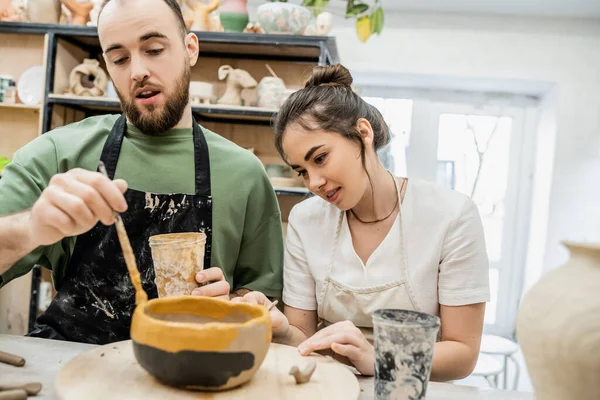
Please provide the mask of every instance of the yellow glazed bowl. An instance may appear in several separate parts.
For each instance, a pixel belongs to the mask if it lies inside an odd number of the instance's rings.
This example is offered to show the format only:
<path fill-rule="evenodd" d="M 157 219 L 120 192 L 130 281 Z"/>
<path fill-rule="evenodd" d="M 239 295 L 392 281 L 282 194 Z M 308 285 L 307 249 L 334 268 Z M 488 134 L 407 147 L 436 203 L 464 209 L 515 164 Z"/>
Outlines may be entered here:
<path fill-rule="evenodd" d="M 153 299 L 136 307 L 131 323 L 131 335 L 135 357 L 143 368 L 150 374 L 167 385 L 189 389 L 215 391 L 233 388 L 250 380 L 261 365 L 268 351 L 272 335 L 271 321 L 267 309 L 262 306 L 231 302 L 224 300 L 186 295 L 182 296 Z"/>

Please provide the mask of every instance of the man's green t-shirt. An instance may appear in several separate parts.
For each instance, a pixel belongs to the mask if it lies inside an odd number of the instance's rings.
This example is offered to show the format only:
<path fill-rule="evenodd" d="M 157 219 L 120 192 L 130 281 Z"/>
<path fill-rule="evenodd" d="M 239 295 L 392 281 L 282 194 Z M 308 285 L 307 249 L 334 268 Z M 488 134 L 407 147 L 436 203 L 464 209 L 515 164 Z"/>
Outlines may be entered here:
<path fill-rule="evenodd" d="M 244 288 L 263 292 L 266 296 L 280 297 L 282 291 L 283 243 L 280 211 L 276 196 L 260 160 L 251 153 L 215 133 L 203 128 L 209 150 L 211 181 L 213 234 L 212 241 L 212 266 L 220 267 L 233 290 Z M 95 171 L 106 139 L 119 115 L 105 115 L 91 118 L 53 130 L 35 139 L 16 153 L 12 162 L 4 169 L 0 183 L 0 216 L 12 214 L 31 208 L 54 175 L 75 168 L 81 168 Z M 146 192 L 167 194 L 172 193 L 195 194 L 194 150 L 192 129 L 172 129 L 160 137 L 145 135 L 128 123 L 128 131 L 123 141 L 115 176 L 126 180 L 130 189 Z M 68 237 L 53 245 L 40 247 L 20 260 L 1 276 L 0 287 L 17 277 L 26 274 L 36 263 L 51 269 L 55 285 L 59 286 L 74 249 L 77 237 Z"/>

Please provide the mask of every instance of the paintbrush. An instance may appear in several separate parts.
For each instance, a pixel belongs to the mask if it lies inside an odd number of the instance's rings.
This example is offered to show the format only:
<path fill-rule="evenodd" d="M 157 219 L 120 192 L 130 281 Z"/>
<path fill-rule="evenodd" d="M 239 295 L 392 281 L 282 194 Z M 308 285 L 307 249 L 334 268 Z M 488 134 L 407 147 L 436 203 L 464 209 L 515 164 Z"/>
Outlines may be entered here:
<path fill-rule="evenodd" d="M 136 289 L 136 304 L 140 304 L 147 301 L 147 293 L 142 289 L 140 276 L 133 251 L 120 214 L 113 210 L 115 220 L 118 237 L 123 251 L 124 258 L 132 280 L 133 285 Z M 99 160 L 99 169 L 102 174 L 108 178 L 108 175 L 104 163 Z"/>

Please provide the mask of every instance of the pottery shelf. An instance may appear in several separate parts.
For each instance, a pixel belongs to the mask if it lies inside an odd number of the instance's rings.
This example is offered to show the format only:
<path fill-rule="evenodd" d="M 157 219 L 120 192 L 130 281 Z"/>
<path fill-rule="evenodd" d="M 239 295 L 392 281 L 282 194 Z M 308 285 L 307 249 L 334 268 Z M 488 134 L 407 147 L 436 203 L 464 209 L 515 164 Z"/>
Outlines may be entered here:
<path fill-rule="evenodd" d="M 195 104 L 192 107 L 194 113 L 206 119 L 219 119 L 238 120 L 257 121 L 269 124 L 278 110 L 269 108 L 253 107 L 231 106 L 215 104 L 203 105 L 205 104 Z M 81 109 L 83 111 L 97 111 L 120 112 L 121 108 L 120 102 L 118 98 L 95 97 L 54 94 L 49 94 L 47 102 L 51 104 L 64 105 L 70 106 Z"/>
<path fill-rule="evenodd" d="M 16 81 L 33 66 L 42 66 L 41 104 L 35 106 L 0 104 L 0 155 L 12 158 L 15 152 L 32 140 L 48 131 L 95 115 L 120 113 L 121 106 L 117 97 L 86 97 L 64 94 L 69 92 L 71 71 L 88 59 L 97 60 L 99 66 L 106 71 L 96 28 L 70 25 L 8 22 L 0 22 L 0 74 L 12 75 Z M 210 83 L 214 88 L 213 103 L 225 93 L 226 82 L 220 79 L 217 71 L 225 65 L 245 70 L 258 82 L 271 75 L 267 65 L 283 80 L 287 89 L 296 90 L 302 88 L 313 67 L 319 65 L 330 65 L 339 62 L 335 37 L 208 32 L 195 32 L 201 42 L 198 62 L 191 70 L 191 81 Z M 278 110 L 274 108 L 267 108 L 200 103 L 193 105 L 194 117 L 205 127 L 253 152 L 264 165 L 283 163 L 274 145 L 272 121 Z M 0 291 L 0 303 L 12 304 L 10 316 L 0 309 L 0 333 L 25 334 L 41 310 L 38 295 L 42 282 L 50 282 L 50 272 L 36 265 L 31 272 Z M 306 188 L 273 183 L 274 189 L 279 202 L 284 230 L 292 207 L 311 195 Z M 242 93 L 245 104 L 259 104 L 252 93 Z"/>
<path fill-rule="evenodd" d="M 322 65 L 337 63 L 339 58 L 335 38 L 324 36 L 312 36 L 265 34 L 232 33 L 226 32 L 193 32 L 198 36 L 200 44 L 200 56 L 209 57 L 244 58 L 276 60 L 277 59 L 310 62 L 317 62 Z M 35 35 L 51 34 L 63 38 L 83 48 L 98 50 L 99 44 L 96 27 L 80 26 L 69 25 L 14 22 L 0 22 L 0 33 L 11 33 Z"/>
<path fill-rule="evenodd" d="M 13 104 L 8 103 L 0 103 L 0 110 L 4 109 L 11 110 L 20 110 L 18 109 L 25 110 L 29 110 L 40 111 L 42 106 L 38 105 L 29 105 L 17 103 Z"/>

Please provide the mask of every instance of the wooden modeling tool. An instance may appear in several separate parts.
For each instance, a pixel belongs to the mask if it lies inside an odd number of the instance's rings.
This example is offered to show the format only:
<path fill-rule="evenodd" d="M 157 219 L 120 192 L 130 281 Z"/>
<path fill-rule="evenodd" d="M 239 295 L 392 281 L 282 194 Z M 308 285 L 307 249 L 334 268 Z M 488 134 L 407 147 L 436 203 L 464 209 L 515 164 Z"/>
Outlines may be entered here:
<path fill-rule="evenodd" d="M 268 306 L 267 310 L 269 311 L 273 308 L 278 304 L 278 300 L 276 300 L 272 303 L 270 303 L 272 304 Z"/>

